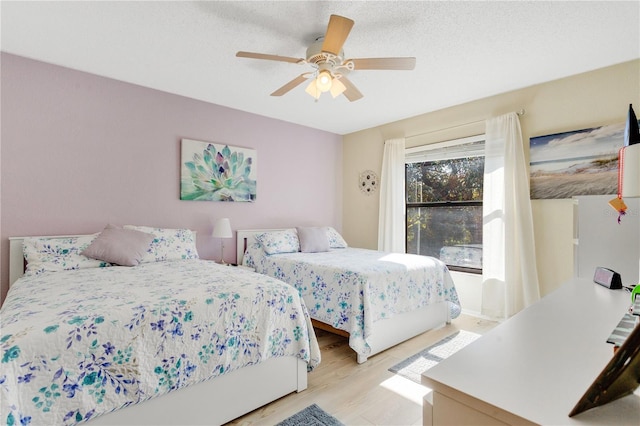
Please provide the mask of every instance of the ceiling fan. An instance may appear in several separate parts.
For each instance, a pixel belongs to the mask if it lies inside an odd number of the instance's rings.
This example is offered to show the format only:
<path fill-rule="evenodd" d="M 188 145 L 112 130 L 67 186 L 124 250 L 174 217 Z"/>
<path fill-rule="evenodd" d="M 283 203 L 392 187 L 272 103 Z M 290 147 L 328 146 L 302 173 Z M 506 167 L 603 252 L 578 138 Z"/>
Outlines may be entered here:
<path fill-rule="evenodd" d="M 356 70 L 414 70 L 416 60 L 415 57 L 367 58 L 353 59 L 345 59 L 343 46 L 354 24 L 353 20 L 337 15 L 331 15 L 325 35 L 318 38 L 306 51 L 306 59 L 259 53 L 240 51 L 235 56 L 240 57 L 286 62 L 303 65 L 309 64 L 313 67 L 313 71 L 303 73 L 273 92 L 270 96 L 281 96 L 311 78 L 311 83 L 307 86 L 306 91 L 317 100 L 323 92 L 329 91 L 334 98 L 342 94 L 350 101 L 355 101 L 363 97 L 362 93 L 355 87 L 347 77 L 350 72 Z"/>

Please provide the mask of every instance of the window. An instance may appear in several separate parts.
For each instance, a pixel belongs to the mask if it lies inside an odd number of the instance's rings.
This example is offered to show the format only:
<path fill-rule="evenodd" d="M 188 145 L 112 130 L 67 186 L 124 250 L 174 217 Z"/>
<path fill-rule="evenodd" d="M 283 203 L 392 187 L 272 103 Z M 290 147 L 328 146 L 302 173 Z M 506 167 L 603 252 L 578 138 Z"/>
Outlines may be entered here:
<path fill-rule="evenodd" d="M 482 267 L 482 206 L 484 163 L 484 135 L 408 149 L 405 156 L 406 202 L 406 252 L 430 256 L 443 260 L 451 270 L 481 273 Z"/>

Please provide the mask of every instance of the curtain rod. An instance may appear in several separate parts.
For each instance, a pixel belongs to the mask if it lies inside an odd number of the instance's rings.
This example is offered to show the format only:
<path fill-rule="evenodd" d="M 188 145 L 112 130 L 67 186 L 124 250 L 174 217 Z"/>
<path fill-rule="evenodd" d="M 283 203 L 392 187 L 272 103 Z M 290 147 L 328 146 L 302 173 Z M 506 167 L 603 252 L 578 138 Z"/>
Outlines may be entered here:
<path fill-rule="evenodd" d="M 445 128 L 430 131 L 418 134 L 405 137 L 405 139 L 409 139 L 430 134 L 444 131 L 452 129 L 471 125 L 480 123 L 486 121 L 486 119 L 482 120 L 479 120 L 467 123 L 456 125 Z M 519 116 L 523 116 L 526 112 L 524 108 L 521 108 L 520 110 L 515 113 Z"/>

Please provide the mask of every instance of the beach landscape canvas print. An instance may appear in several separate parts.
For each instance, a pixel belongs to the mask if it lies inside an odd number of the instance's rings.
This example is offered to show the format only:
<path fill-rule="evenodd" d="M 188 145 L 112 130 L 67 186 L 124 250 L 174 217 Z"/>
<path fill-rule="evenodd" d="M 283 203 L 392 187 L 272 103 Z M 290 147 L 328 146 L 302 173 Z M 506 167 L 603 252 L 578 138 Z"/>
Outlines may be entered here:
<path fill-rule="evenodd" d="M 617 194 L 618 151 L 624 144 L 625 123 L 616 124 L 531 138 L 530 143 L 530 187 L 531 199 L 562 199 L 580 195 L 596 195 Z"/>

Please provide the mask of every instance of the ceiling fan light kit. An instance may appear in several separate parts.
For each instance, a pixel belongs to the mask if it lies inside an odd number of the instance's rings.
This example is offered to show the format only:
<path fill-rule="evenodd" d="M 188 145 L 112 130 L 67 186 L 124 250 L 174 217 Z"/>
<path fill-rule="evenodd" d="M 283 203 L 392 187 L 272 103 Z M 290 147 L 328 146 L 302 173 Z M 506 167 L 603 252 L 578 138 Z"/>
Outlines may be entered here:
<path fill-rule="evenodd" d="M 334 77 L 328 70 L 324 70 L 319 72 L 316 78 L 311 81 L 305 90 L 308 94 L 312 96 L 317 100 L 318 100 L 321 94 L 328 91 L 330 92 L 333 98 L 335 98 L 344 92 L 346 88 L 337 77 Z"/>
<path fill-rule="evenodd" d="M 318 88 L 321 92 L 325 92 L 329 91 L 332 85 L 333 76 L 331 74 L 329 70 L 323 70 L 318 73 L 316 80 L 316 84 Z"/>
<path fill-rule="evenodd" d="M 270 96 L 282 96 L 308 79 L 313 78 L 305 91 L 317 101 L 323 92 L 330 92 L 334 99 L 342 93 L 351 103 L 363 97 L 362 93 L 347 79 L 346 75 L 355 70 L 414 70 L 416 58 L 412 57 L 345 59 L 342 48 L 354 24 L 353 20 L 337 15 L 331 15 L 325 35 L 318 38 L 306 51 L 306 59 L 259 53 L 239 51 L 235 56 L 239 57 L 286 62 L 301 65 L 311 65 L 315 70 L 300 75 L 273 92 Z"/>

